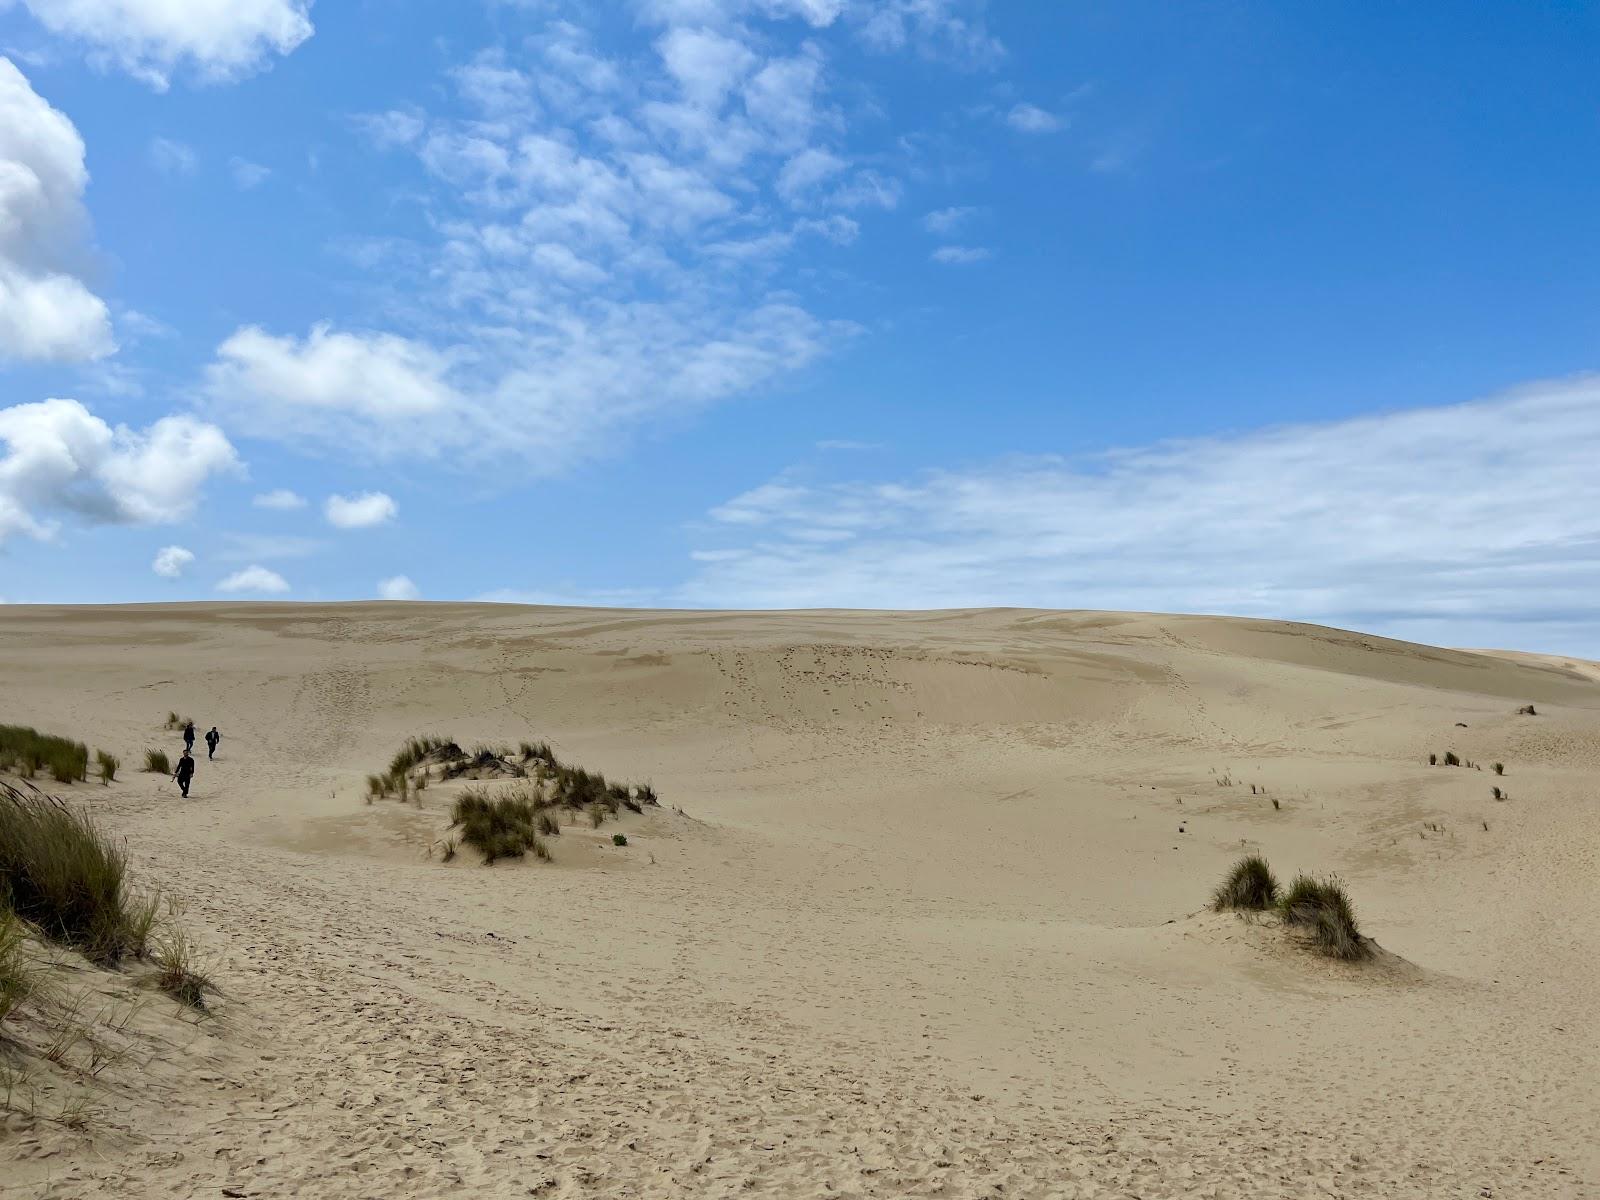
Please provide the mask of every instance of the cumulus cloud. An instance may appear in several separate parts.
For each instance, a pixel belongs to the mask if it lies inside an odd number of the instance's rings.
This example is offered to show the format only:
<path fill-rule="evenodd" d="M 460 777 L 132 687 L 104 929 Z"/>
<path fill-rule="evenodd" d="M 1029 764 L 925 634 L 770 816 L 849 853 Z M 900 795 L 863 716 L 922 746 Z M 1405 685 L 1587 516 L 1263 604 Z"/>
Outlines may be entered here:
<path fill-rule="evenodd" d="M 0 56 L 0 361 L 80 362 L 102 358 L 114 349 L 108 306 L 79 279 L 87 222 L 80 200 L 87 181 L 83 142 L 71 121 L 41 98 L 11 60 Z"/>
<path fill-rule="evenodd" d="M 930 257 L 935 262 L 948 265 L 969 265 L 983 261 L 991 257 L 991 253 L 987 248 L 958 245 L 943 245 L 932 251 Z"/>
<path fill-rule="evenodd" d="M 1008 124 L 1017 131 L 1032 134 L 1041 134 L 1055 132 L 1064 127 L 1062 118 L 1034 105 L 1027 103 L 1018 103 L 1008 113 L 1006 119 Z"/>
<path fill-rule="evenodd" d="M 726 606 L 922 607 L 996 605 L 1214 612 L 1311 620 L 1460 645 L 1521 644 L 1539 637 L 1600 656 L 1592 615 L 1600 565 L 1600 377 L 1538 385 L 1482 402 L 1158 445 L 1082 459 L 1027 459 L 895 480 L 816 485 L 785 477 L 727 502 L 710 514 L 723 533 L 677 602 Z"/>
<path fill-rule="evenodd" d="M 460 398 L 445 378 L 449 366 L 446 356 L 426 345 L 391 334 L 337 331 L 319 324 L 305 338 L 272 335 L 255 326 L 241 328 L 221 344 L 205 378 L 204 389 L 237 426 L 259 435 L 299 438 L 311 433 L 336 442 L 355 442 L 366 448 L 379 438 L 378 449 L 402 449 L 415 443 L 416 418 L 447 413 L 459 406 Z"/>
<path fill-rule="evenodd" d="M 186 66 L 204 81 L 235 79 L 259 69 L 272 54 L 289 54 L 314 32 L 309 16 L 310 0 L 110 0 L 21 0 L 37 21 L 51 32 L 87 45 L 95 62 L 123 70 L 162 91 L 175 71 Z"/>
<path fill-rule="evenodd" d="M 219 592 L 257 592 L 267 594 L 280 594 L 290 591 L 290 585 L 282 575 L 258 564 L 253 564 L 226 577 L 216 585 Z"/>
<path fill-rule="evenodd" d="M 194 562 L 195 556 L 193 552 L 181 546 L 172 545 L 163 548 L 157 553 L 152 563 L 152 571 L 158 576 L 169 579 L 178 579 L 188 566 Z"/>
<path fill-rule="evenodd" d="M 378 589 L 380 598 L 392 601 L 410 601 L 420 599 L 420 592 L 414 582 L 403 574 L 379 581 Z"/>
<path fill-rule="evenodd" d="M 75 399 L 51 399 L 0 409 L 0 441 L 6 448 L 0 463 L 0 543 L 16 532 L 43 539 L 52 536 L 57 526 L 48 514 L 62 511 L 89 522 L 155 524 L 178 521 L 192 514 L 205 483 L 214 475 L 238 470 L 237 454 L 220 429 L 187 416 L 166 416 L 142 431 L 107 424 Z"/>
<path fill-rule="evenodd" d="M 397 514 L 397 505 L 387 494 L 380 492 L 371 492 L 349 497 L 332 494 L 325 503 L 325 515 L 328 522 L 338 528 L 349 529 L 372 527 L 393 519 Z"/>
<path fill-rule="evenodd" d="M 255 496 L 251 503 L 256 507 L 281 511 L 288 511 L 305 507 L 307 503 L 305 499 L 290 489 L 276 489 Z"/>

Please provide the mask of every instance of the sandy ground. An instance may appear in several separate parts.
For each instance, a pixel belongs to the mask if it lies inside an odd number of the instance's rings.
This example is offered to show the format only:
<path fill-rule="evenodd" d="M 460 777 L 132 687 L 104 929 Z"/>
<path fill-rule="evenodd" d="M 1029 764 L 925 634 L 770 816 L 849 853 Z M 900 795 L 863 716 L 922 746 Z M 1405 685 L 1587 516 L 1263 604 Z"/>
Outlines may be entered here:
<path fill-rule="evenodd" d="M 1436 649 L 1314 627 L 1206 618 L 1043 612 L 712 614 L 407 604 L 66 608 L 0 607 L 0 716 L 140 758 L 173 708 L 226 735 L 187 802 L 150 774 L 70 789 L 127 840 L 138 873 L 179 897 L 225 994 L 191 1039 L 109 1073 L 89 1133 L 15 1120 L 0 1141 L 0 1196 L 297 1196 L 1600 1197 L 1600 868 L 1600 669 L 1578 661 Z M 470 742 L 548 738 L 566 760 L 657 786 L 665 807 L 622 824 L 631 845 L 569 829 L 549 865 L 439 861 L 449 789 L 435 786 L 415 805 L 364 802 L 362 783 L 407 735 L 429 731 Z M 1203 912 L 1209 889 L 1245 847 L 1265 853 L 1280 873 L 1339 872 L 1387 957 L 1361 968 L 1311 958 L 1276 928 Z M 1446 748 L 1508 774 L 1425 765 Z"/>

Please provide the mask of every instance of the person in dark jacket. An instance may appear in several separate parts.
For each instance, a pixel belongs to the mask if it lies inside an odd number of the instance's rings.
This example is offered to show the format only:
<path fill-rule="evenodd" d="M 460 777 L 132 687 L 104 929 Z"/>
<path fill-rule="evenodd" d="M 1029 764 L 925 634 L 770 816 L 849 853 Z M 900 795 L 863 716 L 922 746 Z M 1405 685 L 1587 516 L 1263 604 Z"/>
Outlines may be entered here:
<path fill-rule="evenodd" d="M 183 734 L 186 752 L 192 750 L 196 735 L 195 727 L 192 721 L 187 722 L 183 730 Z"/>
<path fill-rule="evenodd" d="M 214 758 L 215 751 L 221 739 L 221 735 L 214 725 L 204 737 L 208 747 L 208 760 Z"/>
<path fill-rule="evenodd" d="M 178 761 L 174 776 L 185 798 L 189 797 L 189 791 L 196 765 L 187 747 Z"/>

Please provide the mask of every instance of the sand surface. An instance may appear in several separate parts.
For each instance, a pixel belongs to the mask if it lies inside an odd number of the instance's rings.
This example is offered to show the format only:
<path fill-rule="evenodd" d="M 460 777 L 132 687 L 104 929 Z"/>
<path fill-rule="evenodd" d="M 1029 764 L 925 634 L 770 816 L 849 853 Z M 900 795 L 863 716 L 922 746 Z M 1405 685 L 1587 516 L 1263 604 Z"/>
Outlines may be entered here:
<path fill-rule="evenodd" d="M 1437 649 L 1315 627 L 1209 618 L 1027 611 L 711 614 L 419 604 L 0 608 L 0 716 L 121 753 L 124 778 L 69 788 L 127 841 L 136 871 L 178 897 L 225 993 L 191 1039 L 111 1073 L 89 1133 L 13 1121 L 0 1142 L 0 1196 L 297 1196 L 1600 1197 L 1600 669 L 1577 660 Z M 430 788 L 419 806 L 363 801 L 363 781 L 412 733 L 470 742 L 548 738 L 564 759 L 658 787 L 664 808 L 622 823 L 631 845 L 570 829 L 551 864 L 440 862 L 449 788 Z M 1203 911 L 1211 887 L 1245 848 L 1262 851 L 1284 877 L 1300 869 L 1341 874 L 1384 957 L 1358 968 L 1309 957 L 1276 928 Z M 131 766 L 146 746 L 174 746 L 160 722 L 174 708 L 225 733 L 218 762 L 201 762 L 192 799 Z M 1492 800 L 1490 771 L 1427 767 L 1429 751 L 1507 763 L 1508 802 Z"/>

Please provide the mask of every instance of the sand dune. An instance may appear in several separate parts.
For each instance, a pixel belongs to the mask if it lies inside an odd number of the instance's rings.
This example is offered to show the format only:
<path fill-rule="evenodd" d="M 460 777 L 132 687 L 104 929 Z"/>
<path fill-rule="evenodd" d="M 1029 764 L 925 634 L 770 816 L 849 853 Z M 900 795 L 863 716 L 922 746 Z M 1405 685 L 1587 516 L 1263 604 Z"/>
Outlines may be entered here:
<path fill-rule="evenodd" d="M 0 1196 L 501 1196 L 1577 1197 L 1598 1195 L 1600 929 L 1600 667 L 1576 660 L 1426 647 L 1319 627 L 1215 618 L 1039 611 L 700 613 L 421 604 L 257 605 L 0 609 L 0 715 L 138 757 L 175 708 L 225 732 L 220 761 L 202 764 L 190 801 L 147 774 L 71 789 L 127 840 L 137 869 L 178 895 L 226 993 L 202 1032 L 109 1081 L 90 1133 L 13 1120 L 0 1144 Z M 658 787 L 665 807 L 623 820 L 629 846 L 610 846 L 610 828 L 562 833 L 553 864 L 440 862 L 449 788 L 429 788 L 420 806 L 364 802 L 362 781 L 409 735 L 429 731 L 467 742 L 548 738 L 565 759 Z M 1272 925 L 1203 911 L 1211 886 L 1246 848 L 1264 853 L 1281 872 L 1339 872 L 1382 955 L 1351 966 L 1309 956 Z M 1447 748 L 1508 774 L 1426 765 Z"/>

